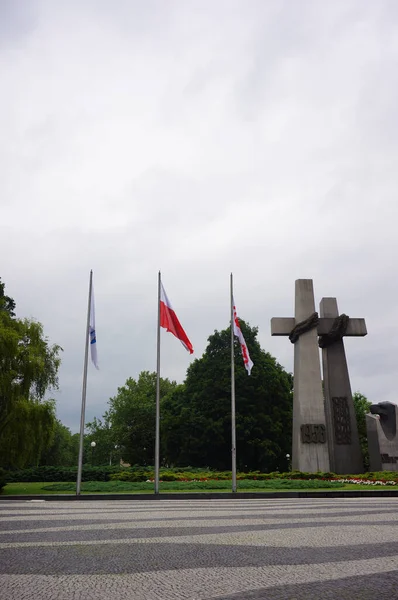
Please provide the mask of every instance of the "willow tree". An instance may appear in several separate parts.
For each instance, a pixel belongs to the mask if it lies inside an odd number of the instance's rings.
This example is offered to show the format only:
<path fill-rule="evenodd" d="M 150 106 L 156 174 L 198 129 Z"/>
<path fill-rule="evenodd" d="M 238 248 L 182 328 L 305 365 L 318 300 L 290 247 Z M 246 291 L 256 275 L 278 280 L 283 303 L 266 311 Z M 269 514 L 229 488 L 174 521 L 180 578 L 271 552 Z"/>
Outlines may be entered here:
<path fill-rule="evenodd" d="M 51 345 L 44 335 L 42 324 L 33 320 L 16 318 L 14 313 L 15 302 L 5 294 L 4 285 L 0 280 L 0 461 L 3 466 L 14 467 L 23 467 L 30 464 L 37 464 L 42 453 L 51 442 L 55 425 L 55 402 L 44 398 L 47 392 L 58 387 L 58 371 L 60 363 L 59 356 L 61 349 L 58 345 Z"/>

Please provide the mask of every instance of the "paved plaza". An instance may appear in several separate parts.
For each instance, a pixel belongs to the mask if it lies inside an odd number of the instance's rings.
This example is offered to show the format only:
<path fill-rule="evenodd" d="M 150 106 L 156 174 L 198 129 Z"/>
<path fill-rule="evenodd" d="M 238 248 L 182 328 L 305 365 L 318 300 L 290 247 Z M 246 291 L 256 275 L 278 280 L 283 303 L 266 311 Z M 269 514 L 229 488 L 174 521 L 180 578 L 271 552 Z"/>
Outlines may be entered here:
<path fill-rule="evenodd" d="M 314 599 L 359 600 L 398 600 L 398 499 L 393 498 L 303 499 L 242 499 L 198 500 L 41 502 L 0 500 L 0 600 L 91 600 L 181 600 L 217 599 L 224 600 L 310 600 Z"/>

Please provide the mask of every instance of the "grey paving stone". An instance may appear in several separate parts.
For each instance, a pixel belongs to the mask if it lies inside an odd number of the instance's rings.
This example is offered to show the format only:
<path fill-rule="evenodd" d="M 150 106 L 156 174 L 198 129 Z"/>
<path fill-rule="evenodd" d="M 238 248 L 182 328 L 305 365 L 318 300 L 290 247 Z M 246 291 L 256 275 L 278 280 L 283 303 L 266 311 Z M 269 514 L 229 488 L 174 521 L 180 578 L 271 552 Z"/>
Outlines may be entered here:
<path fill-rule="evenodd" d="M 0 501 L 0 600 L 91 600 L 125 600 L 209 600 L 216 597 L 222 600 L 301 600 L 305 599 L 340 600 L 398 600 L 398 499 L 344 499 L 220 500 L 92 502 L 46 502 L 41 504 Z"/>
<path fill-rule="evenodd" d="M 320 582 L 279 586 L 245 592 L 244 596 L 245 600 L 368 600 L 393 600 L 398 598 L 398 570 L 381 574 L 366 575 L 358 577 L 349 577 Z M 242 593 L 219 597 L 218 600 L 242 600 Z"/>
<path fill-rule="evenodd" d="M 54 532 L 55 526 L 51 526 L 52 531 L 37 531 L 29 532 L 25 531 L 20 535 L 17 530 L 0 534 L 0 543 L 25 541 L 30 542 L 53 541 L 56 534 L 56 541 L 88 541 L 93 539 L 102 540 L 122 539 L 127 538 L 133 540 L 137 538 L 175 537 L 204 535 L 214 533 L 214 526 L 205 526 L 202 521 L 198 520 L 196 526 L 186 527 L 183 520 L 179 527 L 173 520 L 168 527 L 140 527 L 124 529 L 119 527 L 112 529 L 101 529 L 95 525 L 99 524 L 88 521 L 78 524 L 86 529 L 72 529 Z M 305 522 L 295 523 L 283 522 L 267 524 L 256 524 L 228 525 L 222 520 L 216 529 L 218 534 L 227 534 L 243 532 L 254 532 L 293 529 L 320 528 L 337 527 L 341 528 L 354 526 L 358 523 L 352 520 L 341 522 L 323 520 L 322 522 Z M 398 527 L 398 521 L 376 520 L 372 519 L 367 521 L 368 526 L 379 526 Z M 49 522 L 42 522 L 43 528 L 50 527 Z M 124 522 L 116 522 L 115 526 Z M 233 524 L 237 519 L 233 517 Z"/>

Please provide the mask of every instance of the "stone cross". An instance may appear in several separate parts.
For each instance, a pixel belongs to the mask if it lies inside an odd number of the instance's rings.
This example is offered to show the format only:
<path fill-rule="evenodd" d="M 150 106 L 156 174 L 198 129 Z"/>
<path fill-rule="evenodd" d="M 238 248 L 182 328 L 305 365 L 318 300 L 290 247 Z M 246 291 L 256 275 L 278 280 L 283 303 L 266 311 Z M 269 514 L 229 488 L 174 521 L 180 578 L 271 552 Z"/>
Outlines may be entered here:
<path fill-rule="evenodd" d="M 326 344 L 322 349 L 322 357 L 325 399 L 326 426 L 328 435 L 331 471 L 342 474 L 355 474 L 363 472 L 363 462 L 358 433 L 358 429 L 352 395 L 343 339 L 342 335 L 359 336 L 365 336 L 367 333 L 365 319 L 349 319 L 346 332 L 341 331 L 337 339 L 325 340 Z M 326 319 L 333 319 L 335 323 L 339 315 L 336 298 L 322 298 L 320 305 L 320 324 Z M 324 345 L 321 338 L 320 345 Z"/>
<path fill-rule="evenodd" d="M 333 313 L 328 314 L 328 300 L 324 298 L 325 302 L 321 305 L 322 317 L 314 321 L 312 328 L 303 331 L 296 339 L 294 353 L 294 387 L 293 412 L 292 468 L 307 472 L 326 471 L 336 467 L 336 445 L 331 435 L 333 430 L 332 420 L 333 414 L 329 401 L 325 402 L 322 386 L 318 342 L 318 336 L 328 336 L 336 322 L 337 302 Z M 271 318 L 271 335 L 276 336 L 289 336 L 297 325 L 314 315 L 315 305 L 312 280 L 296 280 L 295 285 L 295 318 Z M 323 350 L 324 360 L 324 369 L 329 373 L 326 394 L 327 398 L 347 398 L 347 389 L 346 385 L 342 396 L 332 396 L 335 389 L 339 389 L 335 377 L 329 374 L 337 369 L 333 365 L 342 363 L 342 353 L 331 349 L 336 344 L 343 343 L 340 339 Z M 349 319 L 344 332 L 346 336 L 366 335 L 365 319 Z M 346 445 L 344 450 L 337 452 L 339 457 L 350 452 Z M 355 429 L 350 421 L 351 433 Z M 344 365 L 337 370 L 344 371 Z M 353 412 L 348 410 L 351 419 Z M 348 369 L 346 375 L 349 384 Z"/>
<path fill-rule="evenodd" d="M 307 472 L 330 471 L 329 446 L 326 428 L 326 419 L 320 367 L 320 358 L 317 340 L 318 332 L 316 326 L 300 334 L 294 345 L 294 383 L 293 406 L 292 459 L 292 469 Z M 295 281 L 295 318 L 271 318 L 271 335 L 289 336 L 297 324 L 304 321 L 314 314 L 315 310 L 313 283 L 311 279 L 300 279 Z M 324 323 L 320 322 L 318 328 L 327 333 L 330 328 Z M 330 319 L 330 326 L 334 320 Z"/>

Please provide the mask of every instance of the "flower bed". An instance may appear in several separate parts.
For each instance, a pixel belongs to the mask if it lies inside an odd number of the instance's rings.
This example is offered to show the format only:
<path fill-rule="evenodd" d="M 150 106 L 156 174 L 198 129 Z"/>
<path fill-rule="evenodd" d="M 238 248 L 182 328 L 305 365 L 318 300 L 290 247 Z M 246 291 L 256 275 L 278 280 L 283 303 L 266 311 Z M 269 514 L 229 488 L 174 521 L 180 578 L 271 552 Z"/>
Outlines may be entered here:
<path fill-rule="evenodd" d="M 391 480 L 375 480 L 363 479 L 343 478 L 341 479 L 333 479 L 336 481 L 343 483 L 374 486 L 393 486 L 397 485 L 397 481 Z"/>

